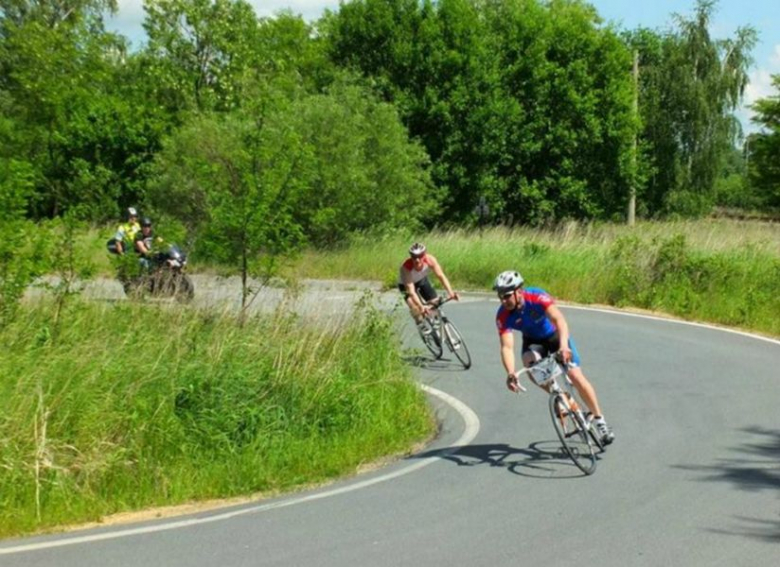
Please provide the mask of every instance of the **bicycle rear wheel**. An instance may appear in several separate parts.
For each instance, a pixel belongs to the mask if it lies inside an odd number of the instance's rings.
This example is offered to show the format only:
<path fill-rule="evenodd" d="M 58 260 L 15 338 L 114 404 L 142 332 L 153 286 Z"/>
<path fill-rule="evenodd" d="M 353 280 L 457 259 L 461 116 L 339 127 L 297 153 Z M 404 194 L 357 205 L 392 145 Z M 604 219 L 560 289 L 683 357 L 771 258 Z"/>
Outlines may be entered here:
<path fill-rule="evenodd" d="M 580 470 L 588 476 L 595 471 L 597 462 L 594 447 L 587 430 L 574 413 L 569 410 L 569 405 L 563 394 L 558 393 L 549 396 L 549 408 L 554 427 L 566 453 Z"/>
<path fill-rule="evenodd" d="M 417 326 L 418 331 L 425 345 L 434 357 L 438 359 L 443 355 L 443 346 L 437 332 L 429 318 L 425 317 Z"/>
<path fill-rule="evenodd" d="M 466 369 L 470 368 L 472 361 L 470 353 L 462 336 L 456 327 L 452 322 L 445 318 L 443 321 L 444 335 L 445 341 L 448 347 Z"/>

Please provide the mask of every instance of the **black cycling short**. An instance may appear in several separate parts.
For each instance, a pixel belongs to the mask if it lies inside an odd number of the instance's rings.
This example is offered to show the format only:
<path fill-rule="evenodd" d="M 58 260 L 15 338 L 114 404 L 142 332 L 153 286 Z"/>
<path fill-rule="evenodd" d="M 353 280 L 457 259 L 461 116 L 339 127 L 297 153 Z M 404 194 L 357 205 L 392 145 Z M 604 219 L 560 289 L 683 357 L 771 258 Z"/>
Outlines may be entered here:
<path fill-rule="evenodd" d="M 428 279 L 428 277 L 426 277 L 415 283 L 415 289 L 417 293 L 422 299 L 425 302 L 429 302 L 437 298 L 437 293 Z M 398 288 L 404 296 L 405 301 L 410 296 L 407 292 L 405 283 L 399 283 Z"/>
<path fill-rule="evenodd" d="M 542 347 L 532 350 L 537 350 L 542 358 L 552 353 L 557 352 L 560 348 L 560 339 L 557 331 L 545 339 L 539 339 L 523 336 L 522 352 L 524 353 L 530 350 L 532 346 Z M 578 367 L 580 363 L 580 358 L 574 342 L 570 337 L 568 346 L 572 353 L 572 362 Z"/>

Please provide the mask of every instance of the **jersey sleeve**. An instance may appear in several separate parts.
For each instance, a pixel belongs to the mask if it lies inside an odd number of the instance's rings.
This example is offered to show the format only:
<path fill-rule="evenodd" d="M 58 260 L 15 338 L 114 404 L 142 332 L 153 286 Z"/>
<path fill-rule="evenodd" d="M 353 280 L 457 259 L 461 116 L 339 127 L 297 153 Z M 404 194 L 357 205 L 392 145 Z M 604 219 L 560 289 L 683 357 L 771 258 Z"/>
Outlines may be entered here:
<path fill-rule="evenodd" d="M 511 333 L 512 329 L 508 321 L 509 313 L 500 306 L 496 314 L 495 322 L 497 330 L 499 335 L 503 335 L 507 333 Z"/>
<path fill-rule="evenodd" d="M 540 306 L 545 310 L 550 306 L 555 304 L 554 298 L 545 291 L 541 289 L 530 289 L 526 291 L 525 297 L 533 304 Z"/>

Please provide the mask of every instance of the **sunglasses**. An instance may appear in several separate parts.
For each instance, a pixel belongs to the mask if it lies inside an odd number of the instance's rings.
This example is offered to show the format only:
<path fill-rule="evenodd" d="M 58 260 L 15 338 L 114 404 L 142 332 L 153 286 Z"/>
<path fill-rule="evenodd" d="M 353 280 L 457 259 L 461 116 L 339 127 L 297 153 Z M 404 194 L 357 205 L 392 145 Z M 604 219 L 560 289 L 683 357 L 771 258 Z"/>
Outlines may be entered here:
<path fill-rule="evenodd" d="M 419 260 L 423 258 L 424 255 L 410 255 L 411 259 L 415 260 Z"/>
<path fill-rule="evenodd" d="M 498 294 L 498 297 L 502 300 L 508 299 L 514 295 L 514 291 L 510 291 L 503 294 Z"/>

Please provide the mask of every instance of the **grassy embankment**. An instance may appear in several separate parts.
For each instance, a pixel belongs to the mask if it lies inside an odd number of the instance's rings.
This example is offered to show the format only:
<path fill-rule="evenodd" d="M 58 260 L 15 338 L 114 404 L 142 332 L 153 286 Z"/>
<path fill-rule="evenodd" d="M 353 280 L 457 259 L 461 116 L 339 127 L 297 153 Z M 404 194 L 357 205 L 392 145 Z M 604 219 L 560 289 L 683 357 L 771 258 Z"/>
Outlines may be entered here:
<path fill-rule="evenodd" d="M 217 497 L 287 489 L 346 473 L 383 454 L 401 451 L 431 432 L 432 424 L 420 392 L 413 386 L 388 320 L 372 312 L 356 326 L 334 321 L 331 329 L 300 327 L 293 320 L 279 316 L 254 319 L 241 329 L 230 316 L 123 303 L 116 306 L 77 303 L 66 314 L 64 331 L 52 337 L 48 306 L 28 307 L 18 321 L 0 333 L 0 511 L 0 535 L 6 536 L 69 523 L 96 519 L 114 512 Z M 563 300 L 655 309 L 687 318 L 741 327 L 780 336 L 780 226 L 764 223 L 702 221 L 690 223 L 643 224 L 636 227 L 569 225 L 553 231 L 491 229 L 482 234 L 451 231 L 420 236 L 441 260 L 457 289 L 489 290 L 494 275 L 504 269 L 519 268 L 530 284 L 544 287 Z M 392 285 L 411 238 L 398 237 L 356 244 L 343 251 L 304 254 L 292 272 L 298 277 L 374 279 Z M 100 257 L 105 257 L 101 239 L 85 235 Z"/>
<path fill-rule="evenodd" d="M 65 315 L 63 331 L 55 335 L 50 328 L 51 306 L 28 306 L 15 323 L 0 332 L 0 536 L 5 537 L 77 522 L 97 520 L 110 513 L 205 499 L 285 490 L 354 472 L 361 465 L 385 455 L 407 451 L 411 444 L 430 435 L 434 427 L 423 396 L 411 379 L 411 370 L 404 364 L 391 323 L 386 317 L 365 308 L 361 321 L 332 320 L 324 326 L 300 326 L 289 314 L 256 318 L 239 327 L 232 316 L 122 302 L 114 306 L 76 302 Z"/>
<path fill-rule="evenodd" d="M 530 285 L 543 287 L 560 299 L 574 302 L 649 309 L 689 319 L 739 327 L 780 337 L 780 224 L 719 220 L 704 220 L 695 222 L 643 223 L 633 228 L 613 225 L 600 226 L 569 224 L 552 231 L 491 229 L 483 232 L 444 231 L 418 236 L 438 258 L 456 288 L 488 291 L 496 274 L 505 269 L 518 269 Z M 397 269 L 412 238 L 396 238 L 358 243 L 345 250 L 326 253 L 307 253 L 296 266 L 298 277 L 374 279 L 392 286 L 397 276 Z"/>

